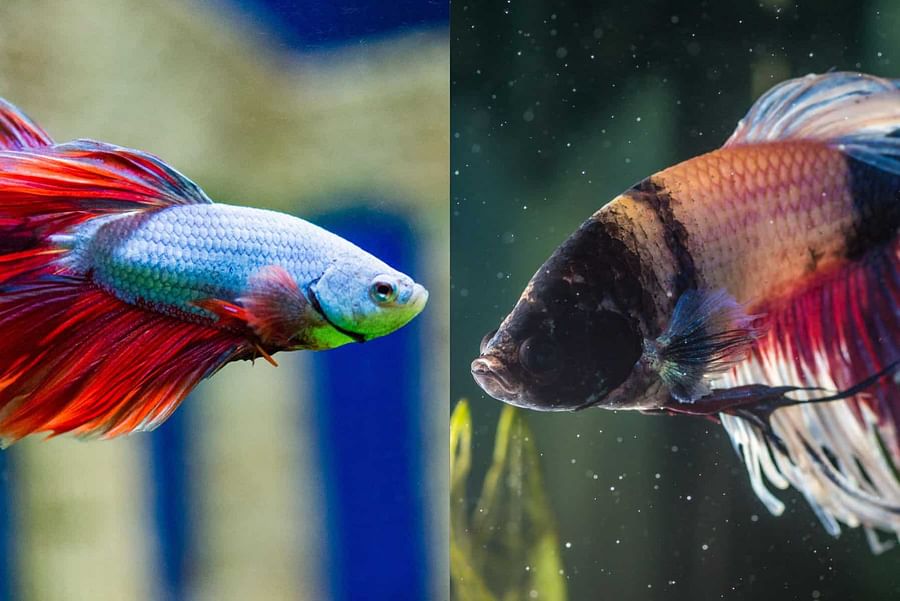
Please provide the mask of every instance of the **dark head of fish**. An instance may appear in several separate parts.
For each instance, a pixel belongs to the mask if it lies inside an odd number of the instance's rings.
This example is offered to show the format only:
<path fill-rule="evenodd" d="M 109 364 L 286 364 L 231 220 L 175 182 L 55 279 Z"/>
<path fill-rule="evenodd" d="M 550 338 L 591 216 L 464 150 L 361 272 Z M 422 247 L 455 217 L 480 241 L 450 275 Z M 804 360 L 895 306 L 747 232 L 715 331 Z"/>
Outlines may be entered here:
<path fill-rule="evenodd" d="M 492 397 L 520 407 L 546 411 L 575 410 L 599 404 L 629 377 L 642 352 L 642 339 L 637 317 L 641 308 L 642 296 L 637 259 L 617 237 L 618 232 L 597 220 L 596 215 L 570 237 L 535 274 L 515 307 L 498 329 L 483 338 L 480 355 L 472 364 L 471 370 L 476 381 Z"/>

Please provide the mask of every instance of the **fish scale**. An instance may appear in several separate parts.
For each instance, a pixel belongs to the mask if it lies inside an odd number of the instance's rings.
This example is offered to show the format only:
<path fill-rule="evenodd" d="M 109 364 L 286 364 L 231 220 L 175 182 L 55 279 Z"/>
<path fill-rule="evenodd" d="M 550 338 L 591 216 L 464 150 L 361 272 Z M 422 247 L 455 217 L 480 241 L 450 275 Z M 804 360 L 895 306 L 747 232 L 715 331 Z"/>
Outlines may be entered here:
<path fill-rule="evenodd" d="M 701 284 L 707 288 L 727 288 L 739 302 L 752 304 L 786 294 L 799 280 L 806 280 L 839 264 L 845 247 L 845 234 L 853 222 L 852 197 L 847 175 L 846 158 L 838 151 L 816 142 L 778 142 L 769 144 L 723 148 L 664 170 L 651 178 L 670 193 L 675 217 L 684 224 L 688 232 L 688 250 L 694 259 Z M 811 252 L 818 257 L 813 266 Z"/>
<path fill-rule="evenodd" d="M 234 300 L 245 290 L 250 276 L 266 265 L 281 265 L 303 289 L 336 258 L 363 252 L 351 243 L 305 220 L 272 211 L 221 204 L 175 206 L 147 215 L 128 215 L 103 223 L 92 237 L 81 236 L 74 252 L 79 259 L 74 268 L 81 273 L 91 273 L 94 281 L 121 300 L 134 304 L 149 304 L 164 312 L 175 311 L 209 317 L 209 312 L 190 303 L 207 297 Z"/>
<path fill-rule="evenodd" d="M 884 550 L 878 531 L 900 534 L 900 487 L 895 466 L 900 462 L 900 235 L 900 82 L 863 74 L 837 72 L 788 80 L 772 89 L 756 102 L 722 148 L 655 173 L 602 208 L 570 235 L 536 272 L 510 314 L 484 341 L 471 367 L 474 378 L 489 395 L 517 406 L 547 411 L 574 411 L 591 406 L 713 418 L 724 426 L 746 466 L 753 490 L 774 515 L 786 507 L 768 488 L 793 486 L 801 491 L 829 533 L 839 535 L 841 524 L 864 528 L 874 551 Z"/>
<path fill-rule="evenodd" d="M 228 362 L 263 357 L 274 365 L 273 353 L 291 350 L 323 350 L 385 336 L 408 322 L 422 310 L 429 295 L 421 285 L 349 242 L 299 218 L 269 211 L 213 203 L 199 187 L 156 157 L 140 151 L 85 139 L 57 145 L 19 110 L 0 99 L 0 330 L 0 444 L 8 444 L 37 431 L 110 437 L 153 428 L 162 423 L 201 379 L 210 376 Z"/>

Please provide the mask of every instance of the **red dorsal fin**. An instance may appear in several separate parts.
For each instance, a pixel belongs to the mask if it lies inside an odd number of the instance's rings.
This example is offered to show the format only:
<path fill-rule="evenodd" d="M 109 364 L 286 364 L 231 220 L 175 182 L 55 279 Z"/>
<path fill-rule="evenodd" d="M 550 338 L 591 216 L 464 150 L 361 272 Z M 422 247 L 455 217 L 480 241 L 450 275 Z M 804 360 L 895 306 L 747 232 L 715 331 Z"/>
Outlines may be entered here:
<path fill-rule="evenodd" d="M 210 199 L 195 184 L 154 156 L 138 151 L 92 141 L 78 141 L 60 145 L 14 151 L 0 151 L 0 241 L 38 236 L 44 238 L 81 222 L 103 215 L 141 210 L 155 210 L 174 205 L 211 203 Z"/>
<path fill-rule="evenodd" d="M 49 135 L 14 105 L 0 98 L 0 149 L 13 150 L 51 146 L 53 142 Z"/>
<path fill-rule="evenodd" d="M 158 158 L 144 152 L 95 141 L 80 140 L 74 142 L 20 152 L 0 152 L 0 205 L 5 206 L 12 202 L 19 204 L 38 204 L 44 213 L 52 208 L 107 212 L 128 211 L 140 208 L 160 208 L 175 205 L 212 203 L 197 185 Z"/>

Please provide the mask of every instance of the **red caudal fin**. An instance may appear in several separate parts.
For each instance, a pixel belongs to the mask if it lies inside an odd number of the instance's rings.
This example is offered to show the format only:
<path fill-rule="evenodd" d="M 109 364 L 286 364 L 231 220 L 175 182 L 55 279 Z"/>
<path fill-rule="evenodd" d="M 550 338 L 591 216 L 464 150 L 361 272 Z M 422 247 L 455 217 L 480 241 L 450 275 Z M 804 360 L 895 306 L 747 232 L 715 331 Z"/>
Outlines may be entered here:
<path fill-rule="evenodd" d="M 9 104 L 0 101 L 0 338 L 0 436 L 6 445 L 34 432 L 112 436 L 152 428 L 164 421 L 198 382 L 231 360 L 252 354 L 253 345 L 237 333 L 196 323 L 190 323 L 124 303 L 68 271 L 66 259 L 71 235 L 69 228 L 91 219 L 117 213 L 160 209 L 173 205 L 211 202 L 197 186 L 157 158 L 141 152 L 92 141 L 78 141 L 56 146 L 38 126 Z"/>
<path fill-rule="evenodd" d="M 895 241 L 845 265 L 798 291 L 795 295 L 770 306 L 753 308 L 768 315 L 768 332 L 758 341 L 753 355 L 714 384 L 718 388 L 753 385 L 762 382 L 772 386 L 813 387 L 819 391 L 793 392 L 790 397 L 810 400 L 826 391 L 852 390 L 860 382 L 870 382 L 863 391 L 848 399 L 829 402 L 803 402 L 776 410 L 770 416 L 771 431 L 780 441 L 776 446 L 757 425 L 732 414 L 719 414 L 722 422 L 745 461 L 755 492 L 773 513 L 780 513 L 784 506 L 766 487 L 766 481 L 781 489 L 791 484 L 805 495 L 830 533 L 840 533 L 839 523 L 866 528 L 874 549 L 880 549 L 875 530 L 900 532 L 900 485 L 895 474 L 900 458 L 897 427 L 900 422 L 900 388 L 892 368 L 900 358 L 897 335 L 900 329 L 900 242 Z"/>
<path fill-rule="evenodd" d="M 64 277 L 48 277 L 0 296 L 0 390 L 0 435 L 6 445 L 34 432 L 111 436 L 152 429 L 164 421 L 198 382 L 229 361 L 247 355 L 253 347 L 244 337 L 215 328 L 188 323 L 123 303 L 85 282 Z"/>
<path fill-rule="evenodd" d="M 0 99 L 0 149 L 18 150 L 53 145 L 52 140 L 46 132 L 32 121 L 16 107 L 7 101 Z"/>

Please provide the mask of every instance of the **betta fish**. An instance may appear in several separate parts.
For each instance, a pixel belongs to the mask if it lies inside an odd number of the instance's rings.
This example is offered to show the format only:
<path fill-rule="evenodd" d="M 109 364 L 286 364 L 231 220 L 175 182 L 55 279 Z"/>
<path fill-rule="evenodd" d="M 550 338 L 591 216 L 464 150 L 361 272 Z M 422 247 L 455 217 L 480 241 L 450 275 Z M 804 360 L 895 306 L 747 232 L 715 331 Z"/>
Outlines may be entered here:
<path fill-rule="evenodd" d="M 14 106 L 0 100 L 0 434 L 4 446 L 34 432 L 108 437 L 152 429 L 163 422 L 197 383 L 233 360 L 271 359 L 278 350 L 329 349 L 386 335 L 406 324 L 422 310 L 429 294 L 421 285 L 346 240 L 304 220 L 277 212 L 212 202 L 199 187 L 159 159 L 143 152 L 87 139 L 58 144 Z"/>
<path fill-rule="evenodd" d="M 651 175 L 598 210 L 558 247 L 531 279 L 511 313 L 482 343 L 480 356 L 472 364 L 473 377 L 489 395 L 513 405 L 543 411 L 573 411 L 591 407 L 659 414 L 701 415 L 722 423 L 747 468 L 754 492 L 773 514 L 783 513 L 784 505 L 769 489 L 793 486 L 802 492 L 829 533 L 838 536 L 841 524 L 864 528 L 874 551 L 885 548 L 877 531 L 900 533 L 900 465 L 898 369 L 900 346 L 900 81 L 853 73 L 834 72 L 786 81 L 761 96 L 722 147 Z"/>

